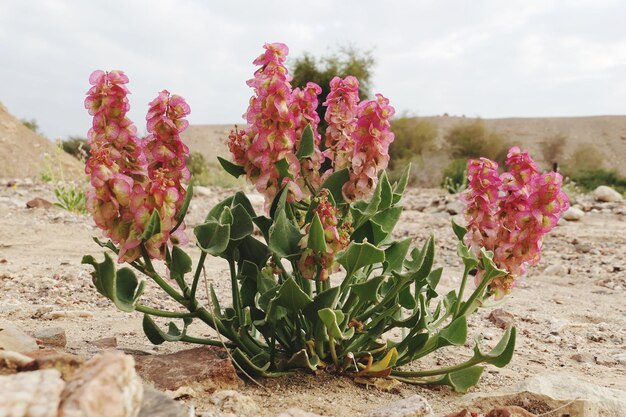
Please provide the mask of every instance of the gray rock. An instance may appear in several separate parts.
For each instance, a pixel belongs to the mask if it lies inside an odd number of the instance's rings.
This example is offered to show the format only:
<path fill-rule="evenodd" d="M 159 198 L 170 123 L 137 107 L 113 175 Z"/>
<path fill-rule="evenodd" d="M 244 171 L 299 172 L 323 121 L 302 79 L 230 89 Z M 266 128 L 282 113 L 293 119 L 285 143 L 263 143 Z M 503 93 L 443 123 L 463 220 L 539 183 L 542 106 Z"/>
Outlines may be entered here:
<path fill-rule="evenodd" d="M 509 389 L 488 394 L 469 394 L 465 396 L 463 401 L 483 410 L 487 410 L 507 404 L 531 404 L 533 407 L 528 407 L 531 412 L 564 407 L 559 409 L 559 415 L 568 415 L 580 417 L 621 417 L 626 416 L 626 392 L 603 387 L 583 381 L 578 377 L 566 374 L 541 374 L 532 377 Z"/>
<path fill-rule="evenodd" d="M 622 201 L 623 199 L 622 195 L 610 187 L 602 185 L 596 188 L 593 193 L 593 196 L 596 201 L 609 202 L 615 202 Z"/>
<path fill-rule="evenodd" d="M 549 330 L 550 334 L 555 335 L 559 335 L 563 328 L 565 327 L 570 323 L 566 320 L 562 319 L 550 319 L 549 324 Z"/>
<path fill-rule="evenodd" d="M 504 329 L 512 326 L 515 324 L 515 320 L 514 316 L 510 313 L 502 309 L 495 309 L 489 314 L 488 319 L 498 327 Z"/>
<path fill-rule="evenodd" d="M 564 276 L 568 274 L 568 269 L 563 264 L 559 263 L 555 263 L 546 267 L 543 272 L 545 275 Z"/>
<path fill-rule="evenodd" d="M 38 330 L 34 333 L 34 337 L 39 340 L 45 345 L 53 346 L 58 347 L 65 347 L 67 342 L 66 338 L 66 334 L 65 330 L 61 327 L 52 327 Z"/>
<path fill-rule="evenodd" d="M 465 209 L 465 205 L 459 201 L 458 200 L 456 201 L 452 201 L 446 204 L 445 209 L 449 214 L 454 215 L 462 213 Z"/>
<path fill-rule="evenodd" d="M 201 196 L 210 196 L 213 194 L 209 187 L 201 186 L 198 185 L 193 187 L 193 191 L 194 195 Z"/>
<path fill-rule="evenodd" d="M 61 398 L 61 394 L 65 385 L 58 371 L 49 369 L 39 371 L 27 372 L 4 376 L 0 376 L 0 416 L 13 417 L 56 417 L 58 408 Z"/>
<path fill-rule="evenodd" d="M 8 322 L 4 321 L 0 323 L 0 349 L 17 352 L 28 352 L 40 349 L 34 338 L 23 332 Z"/>
<path fill-rule="evenodd" d="M 62 395 L 61 404 L 59 410 L 59 417 L 137 417 L 142 403 L 143 391 L 143 385 L 134 368 L 134 362 L 132 357 L 119 352 L 107 352 L 95 356 L 83 365 L 80 369 L 67 383 Z"/>
<path fill-rule="evenodd" d="M 593 364 L 595 360 L 594 356 L 591 353 L 587 352 L 580 352 L 582 353 L 577 353 L 572 355 L 571 357 L 574 361 L 582 363 Z"/>
<path fill-rule="evenodd" d="M 210 398 L 211 403 L 218 409 L 221 415 L 229 413 L 239 417 L 255 417 L 260 411 L 258 405 L 250 397 L 233 390 L 222 390 L 214 393 Z"/>
<path fill-rule="evenodd" d="M 148 386 L 144 386 L 144 393 L 140 411 L 138 417 L 187 417 L 189 414 L 187 407 L 180 404 L 165 394 Z"/>
<path fill-rule="evenodd" d="M 413 395 L 413 396 L 403 399 L 375 409 L 366 414 L 369 417 L 430 417 L 434 416 L 432 409 L 426 399 L 418 395 Z"/>
<path fill-rule="evenodd" d="M 570 221 L 577 221 L 581 220 L 584 216 L 585 213 L 582 210 L 575 207 L 570 207 L 569 209 L 564 212 L 562 216 L 565 220 Z"/>

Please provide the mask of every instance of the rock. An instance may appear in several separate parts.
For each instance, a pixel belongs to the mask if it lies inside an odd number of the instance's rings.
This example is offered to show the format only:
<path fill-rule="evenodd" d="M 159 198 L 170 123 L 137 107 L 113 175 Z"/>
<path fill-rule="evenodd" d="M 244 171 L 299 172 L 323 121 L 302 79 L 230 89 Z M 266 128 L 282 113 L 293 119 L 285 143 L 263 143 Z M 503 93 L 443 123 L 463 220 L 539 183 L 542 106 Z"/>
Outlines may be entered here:
<path fill-rule="evenodd" d="M 59 410 L 59 417 L 137 417 L 141 406 L 143 394 L 143 384 L 135 371 L 132 357 L 119 352 L 106 352 L 95 356 L 83 365 L 80 369 L 67 383 L 61 397 L 61 404 Z"/>
<path fill-rule="evenodd" d="M 37 198 L 32 199 L 26 203 L 26 207 L 29 208 L 43 208 L 47 209 L 52 207 L 53 203 L 49 201 L 39 197 L 35 197 Z"/>
<path fill-rule="evenodd" d="M 148 386 L 144 386 L 144 393 L 140 411 L 138 417 L 187 417 L 189 414 L 188 409 L 165 394 Z"/>
<path fill-rule="evenodd" d="M 559 335 L 563 328 L 567 326 L 570 323 L 566 320 L 562 319 L 554 319 L 554 318 L 549 320 L 549 333 L 553 335 Z"/>
<path fill-rule="evenodd" d="M 514 316 L 510 313 L 502 309 L 495 309 L 489 314 L 488 319 L 498 327 L 504 329 L 508 328 L 514 325 L 515 321 Z"/>
<path fill-rule="evenodd" d="M 446 212 L 452 215 L 463 213 L 465 209 L 465 205 L 459 201 L 458 200 L 456 201 L 452 201 L 446 204 L 445 209 Z"/>
<path fill-rule="evenodd" d="M 466 408 L 464 408 L 464 409 L 457 412 L 455 412 L 448 414 L 445 416 L 443 417 L 473 417 L 471 412 Z"/>
<path fill-rule="evenodd" d="M 570 207 L 569 209 L 564 212 L 562 216 L 565 220 L 570 221 L 577 221 L 581 220 L 584 215 L 584 213 L 582 210 L 575 207 Z"/>
<path fill-rule="evenodd" d="M 4 417 L 57 417 L 57 409 L 61 399 L 61 394 L 65 385 L 58 371 L 54 370 L 41 370 L 43 371 L 25 372 L 12 375 L 0 376 L 0 415 Z"/>
<path fill-rule="evenodd" d="M 576 242 L 574 245 L 576 251 L 580 253 L 588 253 L 590 252 L 592 248 L 591 244 L 584 242 Z"/>
<path fill-rule="evenodd" d="M 37 350 L 39 347 L 34 338 L 23 332 L 8 322 L 2 321 L 4 322 L 0 322 L 0 349 L 17 352 L 27 352 Z"/>
<path fill-rule="evenodd" d="M 530 412 L 520 407 L 516 406 L 507 406 L 495 408 L 488 412 L 484 417 L 536 417 L 537 415 Z"/>
<path fill-rule="evenodd" d="M 579 353 L 573 354 L 570 358 L 576 362 L 592 364 L 594 363 L 594 357 L 591 353 L 587 352 L 581 352 Z"/>
<path fill-rule="evenodd" d="M 53 349 L 45 349 L 26 353 L 26 355 L 32 360 L 27 364 L 23 365 L 18 368 L 19 371 L 28 371 L 50 369 L 55 369 L 59 371 L 63 379 L 67 380 L 71 378 L 85 361 L 82 357 L 67 353 L 57 351 Z"/>
<path fill-rule="evenodd" d="M 261 411 L 252 398 L 233 390 L 222 390 L 214 393 L 210 398 L 211 403 L 219 409 L 221 415 L 226 413 L 230 413 L 238 417 L 254 417 Z"/>
<path fill-rule="evenodd" d="M 194 195 L 200 196 L 204 196 L 208 197 L 212 195 L 214 193 L 207 187 L 198 185 L 193 187 L 193 191 Z"/>
<path fill-rule="evenodd" d="M 53 346 L 58 347 L 66 347 L 66 335 L 65 330 L 61 327 L 52 327 L 50 328 L 40 329 L 34 333 L 34 337 L 39 340 L 45 345 Z"/>
<path fill-rule="evenodd" d="M 0 350 L 0 375 L 11 374 L 16 373 L 20 367 L 26 366 L 33 362 L 33 359 L 27 356 L 17 352 L 10 351 Z"/>
<path fill-rule="evenodd" d="M 318 414 L 310 412 L 308 412 L 298 408 L 290 408 L 285 411 L 280 413 L 277 417 L 325 417 Z"/>
<path fill-rule="evenodd" d="M 115 349 L 117 346 L 117 341 L 116 337 L 107 337 L 99 339 L 90 342 L 90 345 L 91 344 L 101 349 Z"/>
<path fill-rule="evenodd" d="M 426 399 L 418 395 L 414 395 L 412 396 L 375 409 L 366 414 L 368 417 L 429 417 L 434 416 L 432 409 Z"/>
<path fill-rule="evenodd" d="M 610 187 L 602 185 L 596 188 L 593 193 L 593 196 L 596 201 L 607 202 L 615 202 L 622 201 L 623 199 L 622 195 Z"/>
<path fill-rule="evenodd" d="M 157 389 L 174 391 L 183 386 L 188 386 L 199 391 L 213 391 L 223 389 L 235 389 L 239 387 L 240 381 L 232 364 L 223 349 L 209 346 L 185 350 L 170 354 L 139 356 L 135 356 L 137 371 L 144 380 L 154 385 Z"/>
<path fill-rule="evenodd" d="M 543 413 L 561 407 L 558 415 L 569 415 L 579 417 L 615 417 L 626 416 L 626 392 L 603 387 L 583 381 L 579 377 L 566 374 L 552 374 L 548 373 L 533 376 L 509 389 L 488 394 L 468 394 L 463 399 L 476 407 L 484 410 L 503 406 L 501 405 L 524 404 L 532 412 Z"/>
<path fill-rule="evenodd" d="M 543 272 L 545 275 L 564 276 L 568 274 L 568 269 L 561 263 L 556 263 L 546 267 Z"/>
<path fill-rule="evenodd" d="M 73 318 L 93 318 L 93 314 L 91 311 L 83 310 L 68 310 L 64 311 L 51 311 L 43 315 L 43 318 L 52 320 L 64 318 L 70 319 Z"/>

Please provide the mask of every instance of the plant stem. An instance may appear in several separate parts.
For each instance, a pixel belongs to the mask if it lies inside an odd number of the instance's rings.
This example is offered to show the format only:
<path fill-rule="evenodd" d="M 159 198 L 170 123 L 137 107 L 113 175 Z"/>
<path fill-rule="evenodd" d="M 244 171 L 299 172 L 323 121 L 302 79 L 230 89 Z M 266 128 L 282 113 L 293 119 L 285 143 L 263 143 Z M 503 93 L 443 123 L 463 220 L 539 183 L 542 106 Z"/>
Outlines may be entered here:
<path fill-rule="evenodd" d="M 157 309 L 140 304 L 136 304 L 135 307 L 136 311 L 137 311 L 154 316 L 174 318 L 190 318 L 197 317 L 197 314 L 193 312 L 180 312 L 168 311 Z"/>
<path fill-rule="evenodd" d="M 482 362 L 482 359 L 472 358 L 467 361 L 463 362 L 459 364 L 432 370 L 422 371 L 392 371 L 392 376 L 407 377 L 424 377 L 440 375 L 464 369 L 475 365 Z"/>
<path fill-rule="evenodd" d="M 329 340 L 330 350 L 331 356 L 335 365 L 335 366 L 338 370 L 339 366 L 339 363 L 335 347 L 334 338 L 333 336 L 329 335 Z"/>
<path fill-rule="evenodd" d="M 207 254 L 206 252 L 202 252 L 196 268 L 190 294 L 189 295 L 189 299 L 191 303 L 195 306 L 197 305 L 196 297 L 197 287 L 199 282 L 200 276 Z"/>
<path fill-rule="evenodd" d="M 458 317 L 461 304 L 464 293 L 464 290 L 466 285 L 467 279 L 469 272 L 469 268 L 466 266 L 464 269 L 464 271 L 457 299 L 457 303 L 455 305 L 453 320 Z"/>
<path fill-rule="evenodd" d="M 478 287 L 474 291 L 468 299 L 463 305 L 458 312 L 458 316 L 465 315 L 479 296 L 481 296 L 487 286 L 493 277 L 489 274 L 486 274 Z M 459 301 L 460 304 L 460 298 Z"/>
<path fill-rule="evenodd" d="M 225 346 L 232 349 L 238 346 L 234 344 L 229 342 L 223 342 L 216 340 L 210 339 L 198 338 L 186 335 L 181 338 L 181 341 L 198 344 L 221 347 Z"/>
<path fill-rule="evenodd" d="M 162 278 L 155 270 L 152 264 L 147 251 L 143 242 L 141 245 L 141 249 L 144 259 L 146 267 L 146 271 L 144 273 L 154 280 L 164 291 L 174 299 L 187 308 L 187 302 L 184 297 L 184 296 L 179 293 Z"/>
<path fill-rule="evenodd" d="M 232 297 L 233 301 L 233 307 L 237 316 L 239 322 L 239 326 L 243 326 L 243 312 L 241 308 L 241 302 L 239 293 L 239 289 L 237 279 L 237 275 L 235 267 L 235 262 L 231 253 L 228 257 L 229 269 L 230 267 Z"/>

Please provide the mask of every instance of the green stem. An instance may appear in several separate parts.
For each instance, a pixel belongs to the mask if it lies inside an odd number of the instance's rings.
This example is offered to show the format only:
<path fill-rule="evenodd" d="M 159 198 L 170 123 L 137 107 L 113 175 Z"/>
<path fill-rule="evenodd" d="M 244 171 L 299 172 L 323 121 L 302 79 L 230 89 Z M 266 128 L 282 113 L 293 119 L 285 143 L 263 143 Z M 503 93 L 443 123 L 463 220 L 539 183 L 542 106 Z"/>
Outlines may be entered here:
<path fill-rule="evenodd" d="M 162 278 L 155 270 L 152 264 L 147 251 L 143 242 L 141 245 L 141 249 L 144 259 L 146 265 L 146 269 L 145 273 L 157 283 L 165 292 L 182 305 L 186 307 L 188 306 L 184 296 L 179 293 Z"/>
<path fill-rule="evenodd" d="M 136 304 L 135 307 L 136 311 L 137 311 L 154 316 L 173 318 L 190 318 L 197 317 L 197 314 L 193 312 L 180 312 L 168 311 L 157 309 L 140 304 Z"/>
<path fill-rule="evenodd" d="M 453 319 L 454 319 L 458 317 L 460 308 L 462 301 L 467 280 L 468 275 L 470 270 L 467 265 L 465 266 L 463 275 L 457 299 L 457 304 L 456 302 L 454 312 Z"/>
<path fill-rule="evenodd" d="M 205 345 L 222 347 L 226 346 L 228 348 L 233 349 L 238 346 L 227 341 L 222 342 L 222 341 L 210 339 L 198 338 L 186 335 L 181 338 L 181 341 L 192 343 Z"/>
<path fill-rule="evenodd" d="M 329 340 L 330 350 L 331 356 L 335 365 L 335 366 L 338 370 L 339 366 L 339 363 L 335 347 L 334 338 L 333 336 L 329 335 Z"/>
<path fill-rule="evenodd" d="M 204 263 L 207 256 L 207 252 L 202 252 L 196 268 L 190 294 L 189 295 L 189 299 L 194 306 L 198 305 L 197 304 L 196 297 L 197 288 Z"/>
<path fill-rule="evenodd" d="M 466 314 L 478 297 L 482 295 L 485 289 L 491 280 L 492 280 L 493 276 L 487 273 L 480 284 L 468 299 L 463 305 L 458 312 L 458 314 L 455 318 Z M 460 304 L 460 297 L 459 302 Z"/>
<path fill-rule="evenodd" d="M 473 358 L 459 364 L 426 371 L 392 371 L 392 376 L 407 377 L 424 377 L 441 375 L 460 370 L 470 367 L 482 362 L 482 360 L 478 358 Z"/>
<path fill-rule="evenodd" d="M 244 321 L 243 318 L 243 312 L 241 308 L 241 302 L 239 292 L 239 288 L 237 280 L 237 275 L 235 267 L 235 262 L 231 253 L 228 257 L 228 261 L 230 270 L 231 280 L 231 287 L 233 303 L 233 307 L 237 316 L 239 322 L 239 326 L 243 326 Z"/>

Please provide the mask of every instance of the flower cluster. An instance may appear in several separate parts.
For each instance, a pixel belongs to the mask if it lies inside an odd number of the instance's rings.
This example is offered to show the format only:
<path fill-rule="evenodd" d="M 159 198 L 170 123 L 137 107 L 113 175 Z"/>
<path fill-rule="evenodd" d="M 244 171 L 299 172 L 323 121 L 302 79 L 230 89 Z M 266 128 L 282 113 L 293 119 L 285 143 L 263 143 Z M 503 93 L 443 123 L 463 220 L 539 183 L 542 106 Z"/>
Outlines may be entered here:
<path fill-rule="evenodd" d="M 494 263 L 500 268 L 508 271 L 506 276 L 496 278 L 489 285 L 490 291 L 499 299 L 510 292 L 517 278 L 524 274 L 527 266 L 539 262 L 543 236 L 555 227 L 561 215 L 569 206 L 569 199 L 561 189 L 562 178 L 560 174 L 553 172 L 540 174 L 536 165 L 527 152 L 523 152 L 516 146 L 509 150 L 505 164 L 510 170 L 499 175 L 496 163 L 484 158 L 468 161 L 468 188 L 461 198 L 467 205 L 465 213 L 468 224 L 467 243 L 477 255 L 481 247 L 494 252 Z M 481 281 L 483 274 L 480 270 L 476 280 Z"/>
<path fill-rule="evenodd" d="M 313 203 L 317 205 L 313 212 L 318 215 L 324 232 L 324 237 L 326 245 L 326 252 L 320 253 L 309 248 L 304 249 L 297 264 L 298 269 L 304 278 L 312 280 L 315 279 L 317 272 L 319 280 L 323 281 L 329 278 L 330 274 L 339 270 L 339 265 L 335 259 L 335 254 L 339 251 L 347 247 L 350 242 L 351 225 L 349 221 L 344 221 L 340 226 L 337 217 L 337 208 L 329 201 L 328 190 L 323 189 L 314 200 Z M 309 223 L 305 229 L 306 233 L 301 241 L 301 246 L 305 248 L 308 240 L 311 225 Z"/>
<path fill-rule="evenodd" d="M 323 147 L 318 129 L 320 118 L 317 113 L 318 97 L 322 90 L 317 84 L 310 82 L 303 88 L 292 89 L 288 72 L 284 64 L 288 51 L 287 46 L 280 43 L 264 44 L 265 51 L 253 63 L 261 66 L 247 84 L 254 89 L 255 94 L 251 99 L 245 117 L 249 127 L 243 130 L 233 130 L 229 136 L 228 145 L 235 162 L 244 168 L 247 177 L 265 197 L 269 204 L 280 189 L 289 184 L 289 201 L 298 201 L 317 190 L 324 179 L 335 171 L 349 167 L 351 180 L 344 190 L 344 197 L 350 201 L 368 197 L 376 186 L 378 175 L 388 164 L 388 148 L 394 137 L 389 129 L 394 110 L 382 95 L 377 95 L 375 99 L 359 103 L 358 80 L 351 75 L 343 79 L 336 77 L 330 83 L 331 90 L 323 105 L 328 107 L 325 117 L 328 126 Z M 299 161 L 296 155 L 300 140 L 307 125 L 311 126 L 314 137 L 314 151 L 312 156 Z M 332 166 L 322 173 L 322 167 Z M 282 162 L 282 169 L 276 165 Z M 324 163 L 327 158 L 331 164 Z"/>
<path fill-rule="evenodd" d="M 90 175 L 91 188 L 87 190 L 87 209 L 93 216 L 97 226 L 103 230 L 106 236 L 119 246 L 119 262 L 132 261 L 141 256 L 141 237 L 153 211 L 157 210 L 161 218 L 160 233 L 154 235 L 145 244 L 149 255 L 154 258 L 163 259 L 165 245 L 170 238 L 170 231 L 175 224 L 173 220 L 182 203 L 185 193 L 180 181 L 188 181 L 189 175 L 184 161 L 189 149 L 180 141 L 179 134 L 188 124 L 181 118 L 189 113 L 189 108 L 181 97 L 171 96 L 165 90 L 153 101 L 147 118 L 150 135 L 143 142 L 138 139 L 135 126 L 126 116 L 130 108 L 127 97 L 128 90 L 125 86 L 129 78 L 121 71 L 94 71 L 90 77 L 91 87 L 87 94 L 85 106 L 93 117 L 93 125 L 88 134 L 92 154 L 86 165 L 86 173 Z"/>
<path fill-rule="evenodd" d="M 359 105 L 357 125 L 353 136 L 354 148 L 351 160 L 350 179 L 343 187 L 343 194 L 349 200 L 363 199 L 368 197 L 376 186 L 379 172 L 387 167 L 389 161 L 388 148 L 394 139 L 394 135 L 390 130 L 390 120 L 396 111 L 389 104 L 389 100 L 380 94 L 376 94 L 376 99 L 364 102 Z"/>

